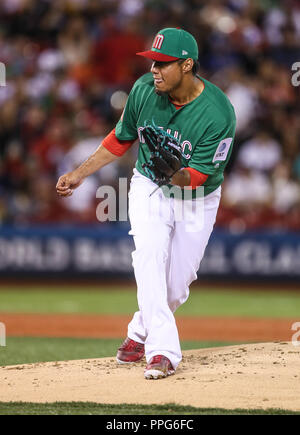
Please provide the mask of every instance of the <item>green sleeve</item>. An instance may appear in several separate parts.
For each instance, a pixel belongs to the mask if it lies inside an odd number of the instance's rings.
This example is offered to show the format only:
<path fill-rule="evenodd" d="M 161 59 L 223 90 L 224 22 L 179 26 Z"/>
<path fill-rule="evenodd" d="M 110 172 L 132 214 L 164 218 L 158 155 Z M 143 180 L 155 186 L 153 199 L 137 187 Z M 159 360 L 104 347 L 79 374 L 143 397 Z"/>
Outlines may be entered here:
<path fill-rule="evenodd" d="M 235 130 L 235 121 L 233 120 L 230 124 L 222 125 L 216 123 L 211 126 L 208 131 L 196 146 L 189 162 L 189 166 L 205 174 L 210 175 L 220 171 L 220 169 L 224 169 L 231 155 L 233 145 Z"/>
<path fill-rule="evenodd" d="M 135 88 L 133 88 L 130 93 L 126 103 L 125 107 L 121 116 L 116 126 L 115 132 L 116 136 L 119 140 L 134 140 L 138 137 L 137 128 L 136 103 L 135 105 Z"/>

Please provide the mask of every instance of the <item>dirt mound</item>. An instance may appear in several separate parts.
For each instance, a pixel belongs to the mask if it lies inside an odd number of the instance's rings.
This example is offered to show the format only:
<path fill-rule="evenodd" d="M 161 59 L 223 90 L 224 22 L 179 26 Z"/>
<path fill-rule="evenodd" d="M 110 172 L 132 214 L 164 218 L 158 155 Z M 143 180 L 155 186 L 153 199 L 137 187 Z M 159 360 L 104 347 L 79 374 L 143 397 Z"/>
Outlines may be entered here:
<path fill-rule="evenodd" d="M 252 409 L 280 408 L 300 411 L 300 349 L 289 342 L 274 342 L 185 351 L 183 359 L 175 375 L 162 380 L 146 381 L 143 376 L 144 362 L 130 366 L 118 366 L 114 358 L 107 358 L 41 363 L 0 367 L 0 401 L 6 402 L 13 401 L 42 402 L 69 401 L 84 401 L 115 404 L 125 403 L 152 404 L 173 403 L 198 407 L 217 407 L 231 409 L 237 408 Z"/>

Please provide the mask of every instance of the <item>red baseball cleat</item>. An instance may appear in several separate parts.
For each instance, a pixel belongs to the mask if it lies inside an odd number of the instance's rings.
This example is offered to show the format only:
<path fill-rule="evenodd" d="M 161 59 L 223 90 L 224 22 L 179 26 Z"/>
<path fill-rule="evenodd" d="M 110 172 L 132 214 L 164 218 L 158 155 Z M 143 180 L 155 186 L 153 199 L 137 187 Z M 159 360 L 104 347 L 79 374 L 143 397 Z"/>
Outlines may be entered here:
<path fill-rule="evenodd" d="M 157 379 L 164 378 L 168 376 L 172 375 L 176 372 L 175 371 L 169 359 L 166 357 L 162 355 L 155 355 L 150 361 L 147 366 L 145 370 L 144 375 L 146 379 Z"/>
<path fill-rule="evenodd" d="M 143 359 L 145 351 L 144 350 L 144 344 L 139 343 L 127 337 L 121 346 L 118 350 L 116 359 L 119 364 L 122 364 L 138 362 Z"/>

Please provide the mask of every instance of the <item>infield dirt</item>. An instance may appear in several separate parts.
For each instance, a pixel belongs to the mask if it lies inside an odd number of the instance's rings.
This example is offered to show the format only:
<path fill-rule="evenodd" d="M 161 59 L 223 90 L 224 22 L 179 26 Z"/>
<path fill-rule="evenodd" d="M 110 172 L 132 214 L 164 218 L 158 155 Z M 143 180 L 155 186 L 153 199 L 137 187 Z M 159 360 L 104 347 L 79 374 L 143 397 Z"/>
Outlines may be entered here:
<path fill-rule="evenodd" d="M 236 409 L 260 409 L 277 408 L 300 411 L 300 347 L 296 347 L 290 342 L 273 342 L 192 350 L 183 352 L 183 359 L 175 375 L 161 380 L 145 380 L 143 376 L 144 362 L 128 366 L 119 366 L 113 358 L 66 361 L 0 367 L 0 401 L 5 402 L 13 401 L 34 402 L 78 401 L 117 404 L 160 404 L 173 403 L 198 407 Z"/>
<path fill-rule="evenodd" d="M 21 337 L 25 336 L 34 337 L 65 337 L 88 338 L 121 338 L 126 334 L 128 324 L 132 317 L 128 315 L 80 314 L 12 313 L 0 312 L 0 321 L 6 325 L 7 336 Z M 181 340 L 205 340 L 247 342 L 289 341 L 291 337 L 291 325 L 298 319 L 286 318 L 272 318 L 242 317 L 188 316 L 177 316 L 176 320 Z"/>

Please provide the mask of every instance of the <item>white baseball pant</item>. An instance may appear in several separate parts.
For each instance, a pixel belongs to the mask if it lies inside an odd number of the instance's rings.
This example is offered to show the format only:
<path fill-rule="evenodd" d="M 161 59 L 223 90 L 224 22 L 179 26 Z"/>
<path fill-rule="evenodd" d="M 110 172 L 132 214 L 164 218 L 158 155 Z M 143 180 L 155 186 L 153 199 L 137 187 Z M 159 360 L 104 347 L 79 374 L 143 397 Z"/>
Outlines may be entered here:
<path fill-rule="evenodd" d="M 175 370 L 182 358 L 178 333 L 174 315 L 175 310 L 186 301 L 189 295 L 189 286 L 197 277 L 197 272 L 214 225 L 221 196 L 221 186 L 205 197 L 193 200 L 187 200 L 167 198 L 160 188 L 150 197 L 149 196 L 157 186 L 149 179 L 134 169 L 134 174 L 131 180 L 129 195 L 129 215 L 131 226 L 129 234 L 133 235 L 136 250 L 132 253 L 134 273 L 137 285 L 137 295 L 139 310 L 134 315 L 128 326 L 128 337 L 145 345 L 145 354 L 147 362 L 155 355 L 165 355 L 171 362 Z M 190 201 L 186 215 L 184 212 L 187 205 L 186 201 Z"/>

